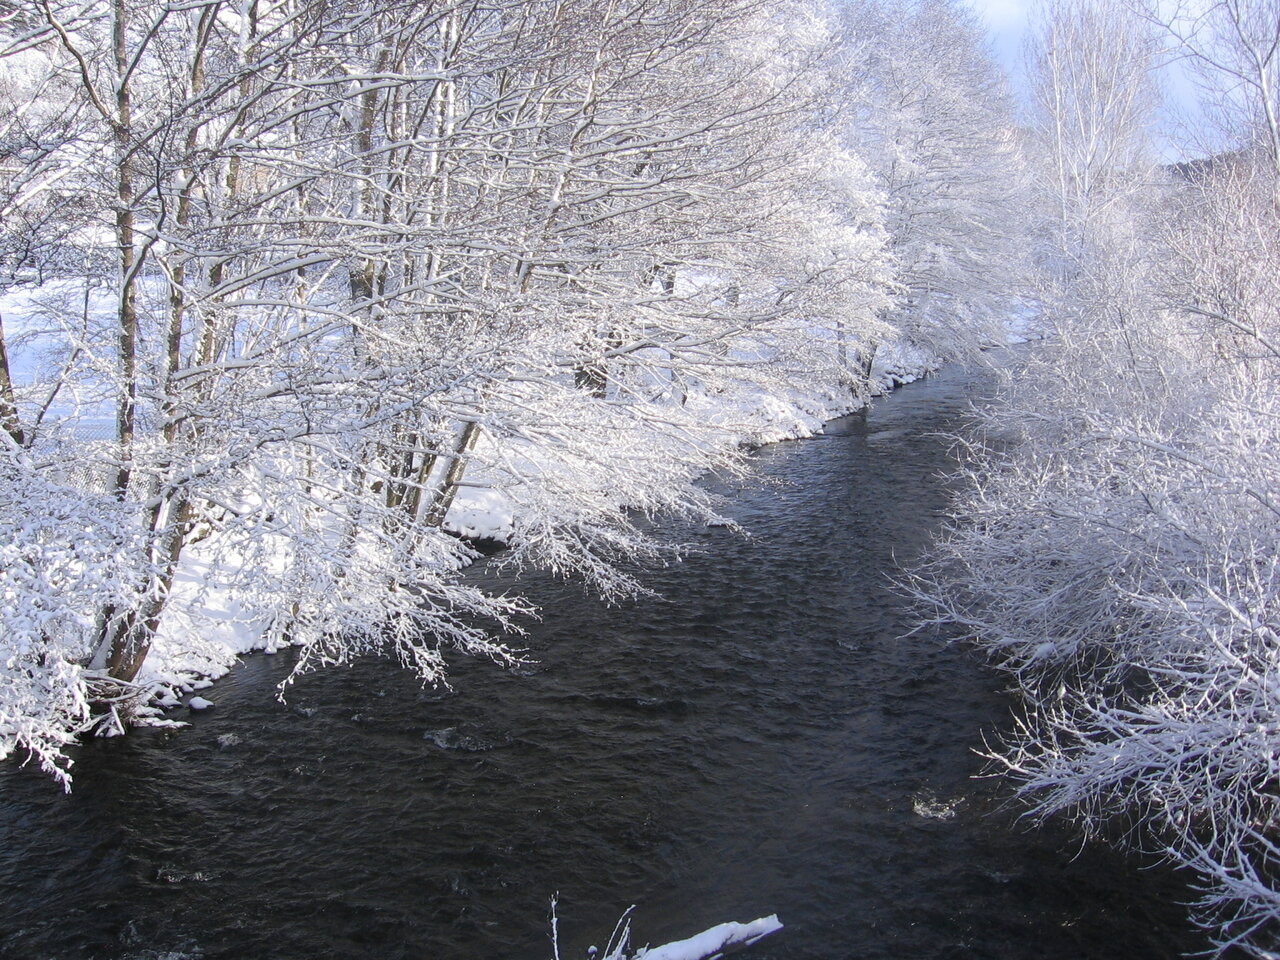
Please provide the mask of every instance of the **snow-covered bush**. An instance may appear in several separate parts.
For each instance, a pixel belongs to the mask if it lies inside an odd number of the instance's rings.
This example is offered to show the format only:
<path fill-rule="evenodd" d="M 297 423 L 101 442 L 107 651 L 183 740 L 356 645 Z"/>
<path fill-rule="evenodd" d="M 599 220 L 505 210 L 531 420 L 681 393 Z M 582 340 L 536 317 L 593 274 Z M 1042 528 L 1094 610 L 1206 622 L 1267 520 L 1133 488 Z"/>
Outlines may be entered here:
<path fill-rule="evenodd" d="M 984 414 L 981 431 L 967 440 L 966 491 L 930 565 L 918 571 L 912 588 L 938 620 L 958 624 L 1007 676 L 1023 705 L 1015 726 L 990 748 L 993 765 L 1010 777 L 1035 816 L 1068 815 L 1090 833 L 1127 840 L 1197 871 L 1201 892 L 1196 914 L 1218 945 L 1270 958 L 1280 950 L 1280 447 L 1280 252 L 1275 214 L 1277 171 L 1274 154 L 1254 147 L 1159 174 L 1142 157 L 1143 122 L 1129 110 L 1140 98 L 1112 88 L 1134 64 L 1108 68 L 1107 55 L 1136 47 L 1117 35 L 1124 23 L 1105 3 L 1063 3 L 1042 40 L 1047 99 L 1045 155 L 1053 162 L 1046 183 L 1047 236 L 1060 238 L 1043 261 L 1042 323 L 1049 338 L 1008 373 L 1003 394 Z"/>
<path fill-rule="evenodd" d="M 92 652 L 94 631 L 103 612 L 127 598 L 129 578 L 137 575 L 142 540 L 126 510 L 107 494 L 87 494 L 55 479 L 11 451 L 0 449 L 0 637 L 4 638 L 0 653 L 0 758 L 20 748 L 62 783 L 67 783 L 67 762 L 62 749 L 93 722 L 90 707 L 90 678 L 82 671 Z"/>

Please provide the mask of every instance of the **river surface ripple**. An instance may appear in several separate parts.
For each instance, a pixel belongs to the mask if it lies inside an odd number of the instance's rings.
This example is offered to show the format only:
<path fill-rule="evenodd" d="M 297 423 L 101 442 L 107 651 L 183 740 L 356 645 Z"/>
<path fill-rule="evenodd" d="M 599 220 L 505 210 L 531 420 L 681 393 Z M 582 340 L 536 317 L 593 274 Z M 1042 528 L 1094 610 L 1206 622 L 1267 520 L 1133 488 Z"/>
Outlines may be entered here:
<path fill-rule="evenodd" d="M 723 528 L 676 530 L 704 552 L 646 576 L 662 597 L 607 608 L 571 585 L 528 574 L 519 583 L 546 611 L 527 641 L 537 665 L 509 673 L 475 661 L 456 664 L 453 691 L 424 690 L 394 664 L 376 660 L 307 677 L 281 705 L 271 696 L 289 658 L 254 656 L 206 693 L 218 705 L 180 732 L 141 730 L 78 750 L 75 794 L 64 798 L 44 776 L 6 763 L 0 771 L 0 957 L 35 958 L 548 960 L 547 900 L 558 891 L 563 960 L 606 938 L 617 914 L 633 902 L 640 943 L 684 937 L 715 923 L 778 912 L 787 929 L 749 951 L 756 960 L 1168 958 L 1203 946 L 1181 918 L 1188 891 L 1167 869 L 1147 869 L 1101 849 L 1078 850 L 1065 832 L 1027 831 L 999 801 L 998 784 L 978 779 L 982 734 L 1007 724 L 1010 708 L 993 673 L 965 649 L 928 634 L 903 641 L 911 616 L 886 575 L 925 546 L 946 508 L 947 439 L 985 378 L 953 370 L 906 388 L 813 440 L 765 447 L 755 455 L 757 478 L 727 488 L 727 512 L 751 531 L 745 538 Z"/>

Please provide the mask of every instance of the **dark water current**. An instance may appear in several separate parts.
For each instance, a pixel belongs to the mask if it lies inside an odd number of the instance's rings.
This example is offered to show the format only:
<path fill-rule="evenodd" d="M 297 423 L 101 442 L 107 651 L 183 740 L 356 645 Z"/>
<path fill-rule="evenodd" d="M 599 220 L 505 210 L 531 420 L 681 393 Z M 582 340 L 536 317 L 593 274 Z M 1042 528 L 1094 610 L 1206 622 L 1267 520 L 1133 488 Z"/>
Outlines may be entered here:
<path fill-rule="evenodd" d="M 749 539 L 719 528 L 683 531 L 706 551 L 648 578 L 665 597 L 608 609 L 569 585 L 527 575 L 522 584 L 547 611 L 528 641 L 538 666 L 512 673 L 479 662 L 457 664 L 454 692 L 422 690 L 392 663 L 372 661 L 305 679 L 281 706 L 271 694 L 288 667 L 285 657 L 254 657 L 206 693 L 218 705 L 180 733 L 146 730 L 79 750 L 73 796 L 67 798 L 36 771 L 0 768 L 0 957 L 19 958 L 548 960 L 547 899 L 558 890 L 563 960 L 606 938 L 617 913 L 634 902 L 640 942 L 685 937 L 715 923 L 778 912 L 787 928 L 746 955 L 779 960 L 950 958 L 1168 958 L 1203 946 L 1183 922 L 1179 879 L 1100 850 L 1079 851 L 1065 834 L 1025 831 L 999 805 L 994 783 L 974 780 L 982 732 L 1005 724 L 1009 709 L 992 674 L 970 654 L 929 635 L 900 641 L 910 617 L 885 578 L 895 559 L 915 556 L 939 521 L 947 494 L 936 475 L 948 465 L 947 444 L 936 432 L 954 427 L 983 378 L 954 371 L 907 388 L 813 440 L 766 447 L 755 458 L 760 479 L 730 488 L 728 512 L 751 530 Z"/>

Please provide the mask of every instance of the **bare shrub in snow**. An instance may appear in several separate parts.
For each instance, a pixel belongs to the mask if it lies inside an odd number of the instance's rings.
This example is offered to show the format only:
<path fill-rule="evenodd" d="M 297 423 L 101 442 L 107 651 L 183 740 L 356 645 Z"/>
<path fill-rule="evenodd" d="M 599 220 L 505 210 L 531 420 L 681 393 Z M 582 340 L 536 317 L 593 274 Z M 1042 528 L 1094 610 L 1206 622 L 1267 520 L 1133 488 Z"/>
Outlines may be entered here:
<path fill-rule="evenodd" d="M 1036 816 L 1068 814 L 1092 834 L 1120 836 L 1198 871 L 1201 893 L 1196 912 L 1222 950 L 1236 945 L 1257 956 L 1275 956 L 1280 946 L 1280 875 L 1277 871 L 1280 812 L 1280 633 L 1280 355 L 1277 350 L 1276 174 L 1265 125 L 1238 130 L 1239 150 L 1157 176 L 1133 142 L 1093 168 L 1076 164 L 1081 148 L 1143 131 L 1126 109 L 1108 119 L 1103 107 L 1135 103 L 1135 91 L 1111 93 L 1125 72 L 1099 68 L 1102 44 L 1056 43 L 1063 34 L 1049 30 L 1041 47 L 1047 92 L 1050 171 L 1076 171 L 1056 180 L 1060 214 L 1046 234 L 1061 238 L 1044 263 L 1043 319 L 1052 339 L 1009 374 L 1004 392 L 969 445 L 968 486 L 933 564 L 914 586 L 938 619 L 959 624 L 1005 673 L 1024 706 L 1016 727 L 992 747 L 993 763 L 1011 776 Z M 1095 117 L 1106 135 L 1071 138 L 1090 129 L 1078 116 Z"/>

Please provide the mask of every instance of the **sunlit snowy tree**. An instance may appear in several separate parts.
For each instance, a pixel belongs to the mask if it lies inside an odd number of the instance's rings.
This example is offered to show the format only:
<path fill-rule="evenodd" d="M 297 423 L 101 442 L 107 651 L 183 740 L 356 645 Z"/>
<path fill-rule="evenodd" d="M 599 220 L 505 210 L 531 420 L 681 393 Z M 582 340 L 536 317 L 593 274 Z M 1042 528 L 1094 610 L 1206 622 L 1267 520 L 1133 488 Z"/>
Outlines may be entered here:
<path fill-rule="evenodd" d="M 256 611 L 268 644 L 299 644 L 299 669 L 390 651 L 427 681 L 439 682 L 451 647 L 505 661 L 511 654 L 496 635 L 524 604 L 462 585 L 457 572 L 473 552 L 445 528 L 458 492 L 480 484 L 511 514 L 508 560 L 582 576 L 611 597 L 638 587 L 621 563 L 657 553 L 635 518 L 655 512 L 710 517 L 713 505 L 693 481 L 711 466 L 732 466 L 761 395 L 857 388 L 845 358 L 874 325 L 890 283 L 877 195 L 864 170 L 821 121 L 826 94 L 818 80 L 833 39 L 817 7 L 744 0 L 729 3 L 493 2 L 159 3 L 110 0 L 4 8 L 0 52 L 3 307 L 0 364 L 0 455 L 8 478 L 0 519 L 16 559 L 3 567 L 6 685 L 0 700 L 0 751 L 24 748 L 64 777 L 63 745 L 88 728 L 119 730 L 149 691 L 144 667 L 159 632 L 180 630 L 170 599 L 183 583 L 231 592 L 240 608 Z"/>
<path fill-rule="evenodd" d="M 985 47 L 985 39 L 972 11 L 950 0 L 865 0 L 843 8 L 848 44 L 839 66 L 846 95 L 848 138 L 866 159 L 886 197 L 886 228 L 901 294 L 886 317 L 894 334 L 944 357 L 971 356 L 978 347 L 1003 341 L 1006 322 L 1023 292 L 1027 201 L 1022 158 L 1007 81 Z"/>

